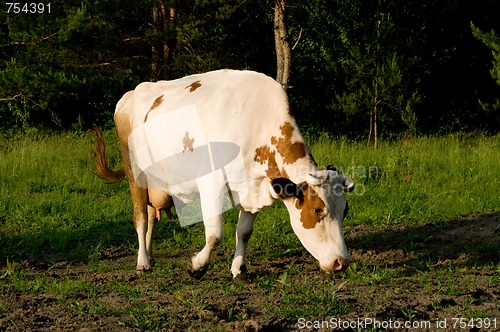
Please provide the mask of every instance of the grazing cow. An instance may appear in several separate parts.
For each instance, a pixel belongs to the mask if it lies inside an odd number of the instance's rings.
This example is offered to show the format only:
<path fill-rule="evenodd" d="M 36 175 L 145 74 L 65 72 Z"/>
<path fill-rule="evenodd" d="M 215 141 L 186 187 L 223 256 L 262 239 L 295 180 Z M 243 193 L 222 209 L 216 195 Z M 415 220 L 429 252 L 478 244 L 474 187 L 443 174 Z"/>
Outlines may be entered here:
<path fill-rule="evenodd" d="M 263 207 L 271 205 L 276 199 L 281 199 L 288 210 L 293 230 L 304 246 L 318 261 L 321 269 L 339 271 L 346 268 L 351 260 L 343 238 L 342 222 L 347 210 L 347 203 L 343 192 L 355 188 L 352 179 L 338 173 L 332 165 L 322 170 L 316 164 L 304 140 L 290 111 L 286 95 L 280 84 L 265 75 L 250 71 L 221 70 L 185 77 L 178 80 L 140 83 L 133 91 L 127 92 L 118 103 L 114 116 L 123 158 L 123 168 L 118 171 L 111 170 L 106 163 L 104 143 L 100 132 L 96 129 L 97 147 L 95 158 L 97 174 L 103 178 L 112 181 L 128 177 L 134 208 L 134 221 L 139 243 L 137 271 L 150 269 L 152 265 L 152 234 L 155 220 L 160 219 L 162 209 L 171 219 L 173 206 L 182 215 L 182 207 L 196 199 L 200 199 L 205 229 L 206 246 L 191 258 L 190 273 L 200 278 L 207 269 L 211 251 L 223 240 L 222 205 L 227 196 L 240 211 L 236 233 L 236 248 L 231 269 L 234 278 L 246 271 L 245 254 L 247 243 L 252 233 L 255 216 Z"/>

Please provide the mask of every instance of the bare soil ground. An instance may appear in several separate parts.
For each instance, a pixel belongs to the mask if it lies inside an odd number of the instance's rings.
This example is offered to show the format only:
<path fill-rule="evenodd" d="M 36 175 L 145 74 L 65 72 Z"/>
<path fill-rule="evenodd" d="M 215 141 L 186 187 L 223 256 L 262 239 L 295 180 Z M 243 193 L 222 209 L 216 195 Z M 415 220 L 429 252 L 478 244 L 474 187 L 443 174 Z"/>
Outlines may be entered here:
<path fill-rule="evenodd" d="M 423 226 L 399 225 L 384 229 L 368 226 L 354 226 L 345 228 L 348 245 L 357 267 L 373 268 L 373 275 L 357 272 L 355 264 L 351 271 L 333 275 L 322 273 L 307 252 L 290 255 L 278 259 L 258 260 L 258 248 L 253 251 L 246 282 L 231 280 L 225 256 L 231 253 L 221 253 L 215 259 L 224 260 L 221 268 L 210 269 L 201 281 L 190 278 L 184 268 L 193 251 L 186 251 L 172 257 L 157 257 L 158 260 L 173 263 L 174 273 L 169 274 L 149 273 L 137 276 L 133 272 L 135 257 L 130 250 L 119 247 L 106 248 L 99 258 L 98 268 L 87 262 L 58 262 L 26 261 L 21 264 L 29 279 L 42 275 L 46 283 L 51 280 L 82 279 L 91 291 L 83 290 L 68 297 L 56 292 L 46 292 L 43 288 L 20 291 L 8 286 L 0 288 L 0 331 L 120 331 L 161 330 L 184 331 L 188 330 L 257 331 L 294 331 L 299 329 L 297 318 L 273 317 L 268 307 L 279 306 L 285 295 L 275 290 L 275 283 L 262 287 L 263 279 L 289 271 L 298 271 L 291 277 L 306 280 L 321 280 L 318 276 L 324 275 L 324 283 L 334 281 L 337 286 L 334 300 L 349 306 L 348 313 L 341 315 L 343 321 L 369 317 L 386 321 L 393 319 L 448 320 L 448 330 L 494 330 L 475 327 L 453 329 L 450 325 L 451 319 L 458 317 L 482 317 L 497 318 L 497 329 L 500 330 L 500 252 L 490 252 L 491 244 L 500 242 L 500 213 L 492 212 L 472 216 L 443 224 L 429 223 Z M 152 309 L 150 316 L 144 311 L 134 315 L 138 302 Z M 0 271 L 2 278 L 10 278 L 6 266 L 1 266 Z M 324 325 L 311 330 L 328 330 Z M 159 321 L 156 325 L 147 319 Z M 391 273 L 384 277 L 383 271 Z M 316 317 L 323 320 L 331 317 Z M 370 280 L 371 276 L 380 280 Z"/>

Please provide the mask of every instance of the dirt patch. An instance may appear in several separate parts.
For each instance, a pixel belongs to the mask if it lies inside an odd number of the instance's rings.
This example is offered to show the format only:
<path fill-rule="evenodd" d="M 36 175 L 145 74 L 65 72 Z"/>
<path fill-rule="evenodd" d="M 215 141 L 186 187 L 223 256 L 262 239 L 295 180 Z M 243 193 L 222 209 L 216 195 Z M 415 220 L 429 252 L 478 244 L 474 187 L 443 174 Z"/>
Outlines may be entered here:
<path fill-rule="evenodd" d="M 346 272 L 339 274 L 325 274 L 319 270 L 315 261 L 305 252 L 289 254 L 276 259 L 259 260 L 258 247 L 250 253 L 249 271 L 245 280 L 233 281 L 229 274 L 231 252 L 217 253 L 214 265 L 200 282 L 190 278 L 185 268 L 192 252 L 187 250 L 172 256 L 159 255 L 154 271 L 140 275 L 133 274 L 135 257 L 130 250 L 122 247 L 104 248 L 97 260 L 91 262 L 47 261 L 24 261 L 14 268 L 2 267 L 0 271 L 0 331 L 133 331 L 150 330 L 173 331 L 295 331 L 301 327 L 299 317 L 304 312 L 312 330 L 356 330 L 346 326 L 337 328 L 327 324 L 370 318 L 380 322 L 399 321 L 427 321 L 432 323 L 430 330 L 435 330 L 437 321 L 447 321 L 447 330 L 482 330 L 471 325 L 463 329 L 452 328 L 453 318 L 496 318 L 496 329 L 500 330 L 500 263 L 498 250 L 500 241 L 500 213 L 489 212 L 445 223 L 429 223 L 423 226 L 397 225 L 383 229 L 370 226 L 358 226 L 346 227 L 346 237 L 354 262 Z"/>
<path fill-rule="evenodd" d="M 470 267 L 494 262 L 498 263 L 500 258 L 497 252 L 488 250 L 489 245 L 495 246 L 500 240 L 500 213 L 491 211 L 486 213 L 477 214 L 461 219 L 444 223 L 430 223 L 416 227 L 406 224 L 392 225 L 383 229 L 375 229 L 375 227 L 355 226 L 348 229 L 346 235 L 350 249 L 354 249 L 354 255 L 358 255 L 361 260 L 368 258 L 379 263 L 398 264 L 402 265 L 410 263 L 416 259 L 426 257 L 438 264 L 456 264 Z"/>

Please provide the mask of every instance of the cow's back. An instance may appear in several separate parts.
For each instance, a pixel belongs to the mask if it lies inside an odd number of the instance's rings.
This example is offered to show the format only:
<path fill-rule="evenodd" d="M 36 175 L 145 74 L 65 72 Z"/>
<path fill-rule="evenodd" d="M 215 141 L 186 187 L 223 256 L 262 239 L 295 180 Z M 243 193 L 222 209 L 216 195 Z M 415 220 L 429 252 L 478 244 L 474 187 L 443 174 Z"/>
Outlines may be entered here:
<path fill-rule="evenodd" d="M 273 130 L 277 130 L 282 122 L 288 117 L 288 105 L 286 96 L 281 86 L 271 78 L 262 74 L 251 71 L 220 70 L 202 74 L 194 75 L 171 81 L 161 81 L 154 83 L 142 83 L 135 89 L 131 109 L 132 129 L 166 113 L 191 106 L 195 106 L 207 140 L 233 142 L 243 147 L 249 143 L 259 144 L 259 136 L 269 136 Z"/>
<path fill-rule="evenodd" d="M 254 210 L 271 203 L 271 197 L 265 197 L 263 202 L 256 202 L 263 191 L 268 191 L 269 180 L 262 182 L 265 177 L 270 178 L 286 175 L 285 166 L 289 166 L 283 153 L 293 141 L 304 146 L 302 151 L 308 152 L 294 120 L 290 114 L 286 95 L 281 85 L 266 75 L 250 71 L 220 70 L 201 74 L 189 76 L 177 80 L 141 83 L 124 102 L 120 102 L 115 115 L 127 113 L 131 130 L 129 137 L 130 148 L 142 155 L 131 155 L 132 162 L 146 159 L 146 164 L 135 169 L 145 169 L 159 160 L 167 160 L 182 161 L 182 165 L 164 176 L 179 175 L 181 168 L 186 168 L 198 162 L 184 162 L 191 151 L 196 151 L 211 142 L 218 142 L 239 148 L 243 168 L 255 192 L 250 192 L 250 197 L 255 196 L 248 205 Z M 186 180 L 184 176 L 174 181 Z"/>

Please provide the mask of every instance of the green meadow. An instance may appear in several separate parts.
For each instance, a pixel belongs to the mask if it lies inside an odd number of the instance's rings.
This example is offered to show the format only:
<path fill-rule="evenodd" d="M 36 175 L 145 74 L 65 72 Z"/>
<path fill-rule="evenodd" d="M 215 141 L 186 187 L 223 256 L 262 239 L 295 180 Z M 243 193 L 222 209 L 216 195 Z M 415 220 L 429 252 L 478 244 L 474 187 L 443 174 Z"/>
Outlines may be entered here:
<path fill-rule="evenodd" d="M 9 294 L 56 294 L 57 304 L 67 310 L 100 318 L 117 316 L 117 327 L 156 330 L 196 327 L 179 323 L 188 308 L 195 311 L 194 321 L 204 320 L 207 311 L 212 311 L 226 322 L 247 322 L 258 309 L 221 308 L 196 291 L 201 289 L 212 297 L 234 296 L 244 289 L 229 278 L 229 273 L 237 212 L 232 210 L 225 213 L 226 238 L 218 251 L 224 254 L 216 259 L 204 279 L 188 284 L 178 281 L 163 285 L 160 280 L 168 280 L 186 268 L 190 255 L 203 247 L 203 229 L 201 223 L 183 229 L 176 220 L 170 221 L 164 216 L 155 229 L 155 255 L 159 260 L 153 272 L 140 281 L 154 280 L 146 299 L 158 300 L 159 294 L 172 295 L 177 316 L 172 316 L 164 306 L 143 306 L 141 295 L 125 276 L 96 283 L 88 280 L 89 273 L 134 274 L 137 239 L 131 219 L 132 208 L 126 181 L 113 185 L 104 183 L 94 175 L 91 159 L 93 148 L 91 135 L 85 132 L 49 134 L 32 131 L 26 135 L 0 138 L 0 273 L 0 290 Z M 498 210 L 500 206 L 500 136 L 466 135 L 451 135 L 443 137 L 422 137 L 381 142 L 376 150 L 362 142 L 330 137 L 325 134 L 308 141 L 318 165 L 335 164 L 343 173 L 352 177 L 357 185 L 356 190 L 348 194 L 349 213 L 344 223 L 348 246 L 357 248 L 358 256 L 365 253 L 349 236 L 356 228 L 368 227 L 373 231 L 397 229 L 402 225 L 416 229 L 430 225 L 448 227 L 460 218 L 479 213 Z M 252 303 L 268 317 L 276 317 L 271 326 L 291 325 L 300 317 L 316 317 L 320 315 L 352 314 L 359 309 L 349 300 L 337 302 L 336 297 L 343 292 L 345 282 L 359 291 L 352 296 L 365 297 L 379 285 L 401 290 L 414 282 L 423 283 L 430 276 L 439 282 L 424 287 L 424 291 L 434 294 L 430 303 L 440 310 L 448 310 L 446 296 L 461 296 L 460 287 L 473 287 L 475 278 L 453 288 L 443 280 L 450 280 L 465 271 L 463 265 L 446 266 L 441 270 L 427 254 L 418 256 L 411 267 L 406 265 L 403 271 L 384 262 L 370 263 L 354 261 L 345 273 L 333 277 L 315 269 L 307 272 L 317 286 L 301 282 L 301 267 L 293 264 L 296 259 L 313 262 L 291 230 L 286 209 L 278 202 L 259 213 L 249 248 L 250 266 L 262 264 L 264 270 L 255 275 L 248 292 L 257 292 L 262 299 L 280 298 L 280 304 Z M 109 163 L 116 168 L 120 165 L 119 148 L 114 130 L 105 132 Z M 78 275 L 70 275 L 57 279 L 51 278 L 51 271 L 62 262 L 70 262 L 68 266 L 83 264 Z M 489 266 L 488 284 L 499 288 L 500 264 L 493 261 Z M 470 302 L 456 303 L 469 317 L 487 317 L 489 312 L 473 310 Z M 0 300 L 0 327 L 10 327 L 13 319 L 7 320 L 8 302 Z M 414 307 L 404 306 L 398 310 L 403 318 L 427 317 Z M 110 265 L 113 250 L 127 253 L 130 257 L 116 265 Z M 103 294 L 121 298 L 126 304 L 119 308 L 106 304 Z M 43 262 L 47 268 L 33 275 L 25 262 Z M 397 239 L 410 254 L 416 247 L 414 237 L 405 241 L 401 236 Z M 491 242 L 473 252 L 499 251 L 499 245 Z M 370 245 L 390 246 L 392 239 L 379 238 Z M 292 266 L 272 264 L 284 256 Z M 206 330 L 220 329 L 211 319 Z M 383 300 L 370 304 L 370 310 L 383 305 Z M 408 279 L 408 273 L 414 273 L 413 281 Z M 223 279 L 215 278 L 222 273 Z"/>
<path fill-rule="evenodd" d="M 118 243 L 134 248 L 136 241 L 131 220 L 132 209 L 126 180 L 115 186 L 104 183 L 94 174 L 91 156 L 93 151 L 91 134 L 46 134 L 33 132 L 22 137 L 0 138 L 0 259 L 13 261 L 45 254 L 72 258 L 85 257 L 100 247 Z M 348 195 L 350 211 L 344 225 L 372 224 L 386 226 L 403 222 L 422 224 L 430 221 L 443 222 L 476 212 L 500 208 L 500 137 L 453 135 L 442 137 L 428 137 L 382 142 L 377 150 L 367 144 L 322 135 L 308 143 L 319 166 L 336 165 L 342 173 L 351 176 L 356 184 L 356 190 Z M 287 219 L 287 210 L 278 203 L 260 212 L 257 225 L 267 239 L 254 240 L 253 245 L 259 245 L 259 241 L 283 241 L 283 237 L 271 231 L 266 231 Z M 106 133 L 109 163 L 117 169 L 120 165 L 119 147 L 113 130 Z M 176 222 L 166 222 L 180 233 L 190 233 L 190 228 L 179 228 Z M 228 211 L 226 215 L 227 224 L 235 223 L 236 211 Z M 278 227 L 290 227 L 286 223 Z"/>
<path fill-rule="evenodd" d="M 346 224 L 390 224 L 406 221 L 418 223 L 429 221 L 445 221 L 473 212 L 484 211 L 500 207 L 500 197 L 498 189 L 500 171 L 497 166 L 500 159 L 500 136 L 491 137 L 459 135 L 450 135 L 443 137 L 427 137 L 384 142 L 375 150 L 364 143 L 331 139 L 327 136 L 321 137 L 311 144 L 313 154 L 320 165 L 325 165 L 331 162 L 336 163 L 344 173 L 352 176 L 358 186 L 357 190 L 351 196 L 349 201 L 352 206 L 352 213 Z"/>

